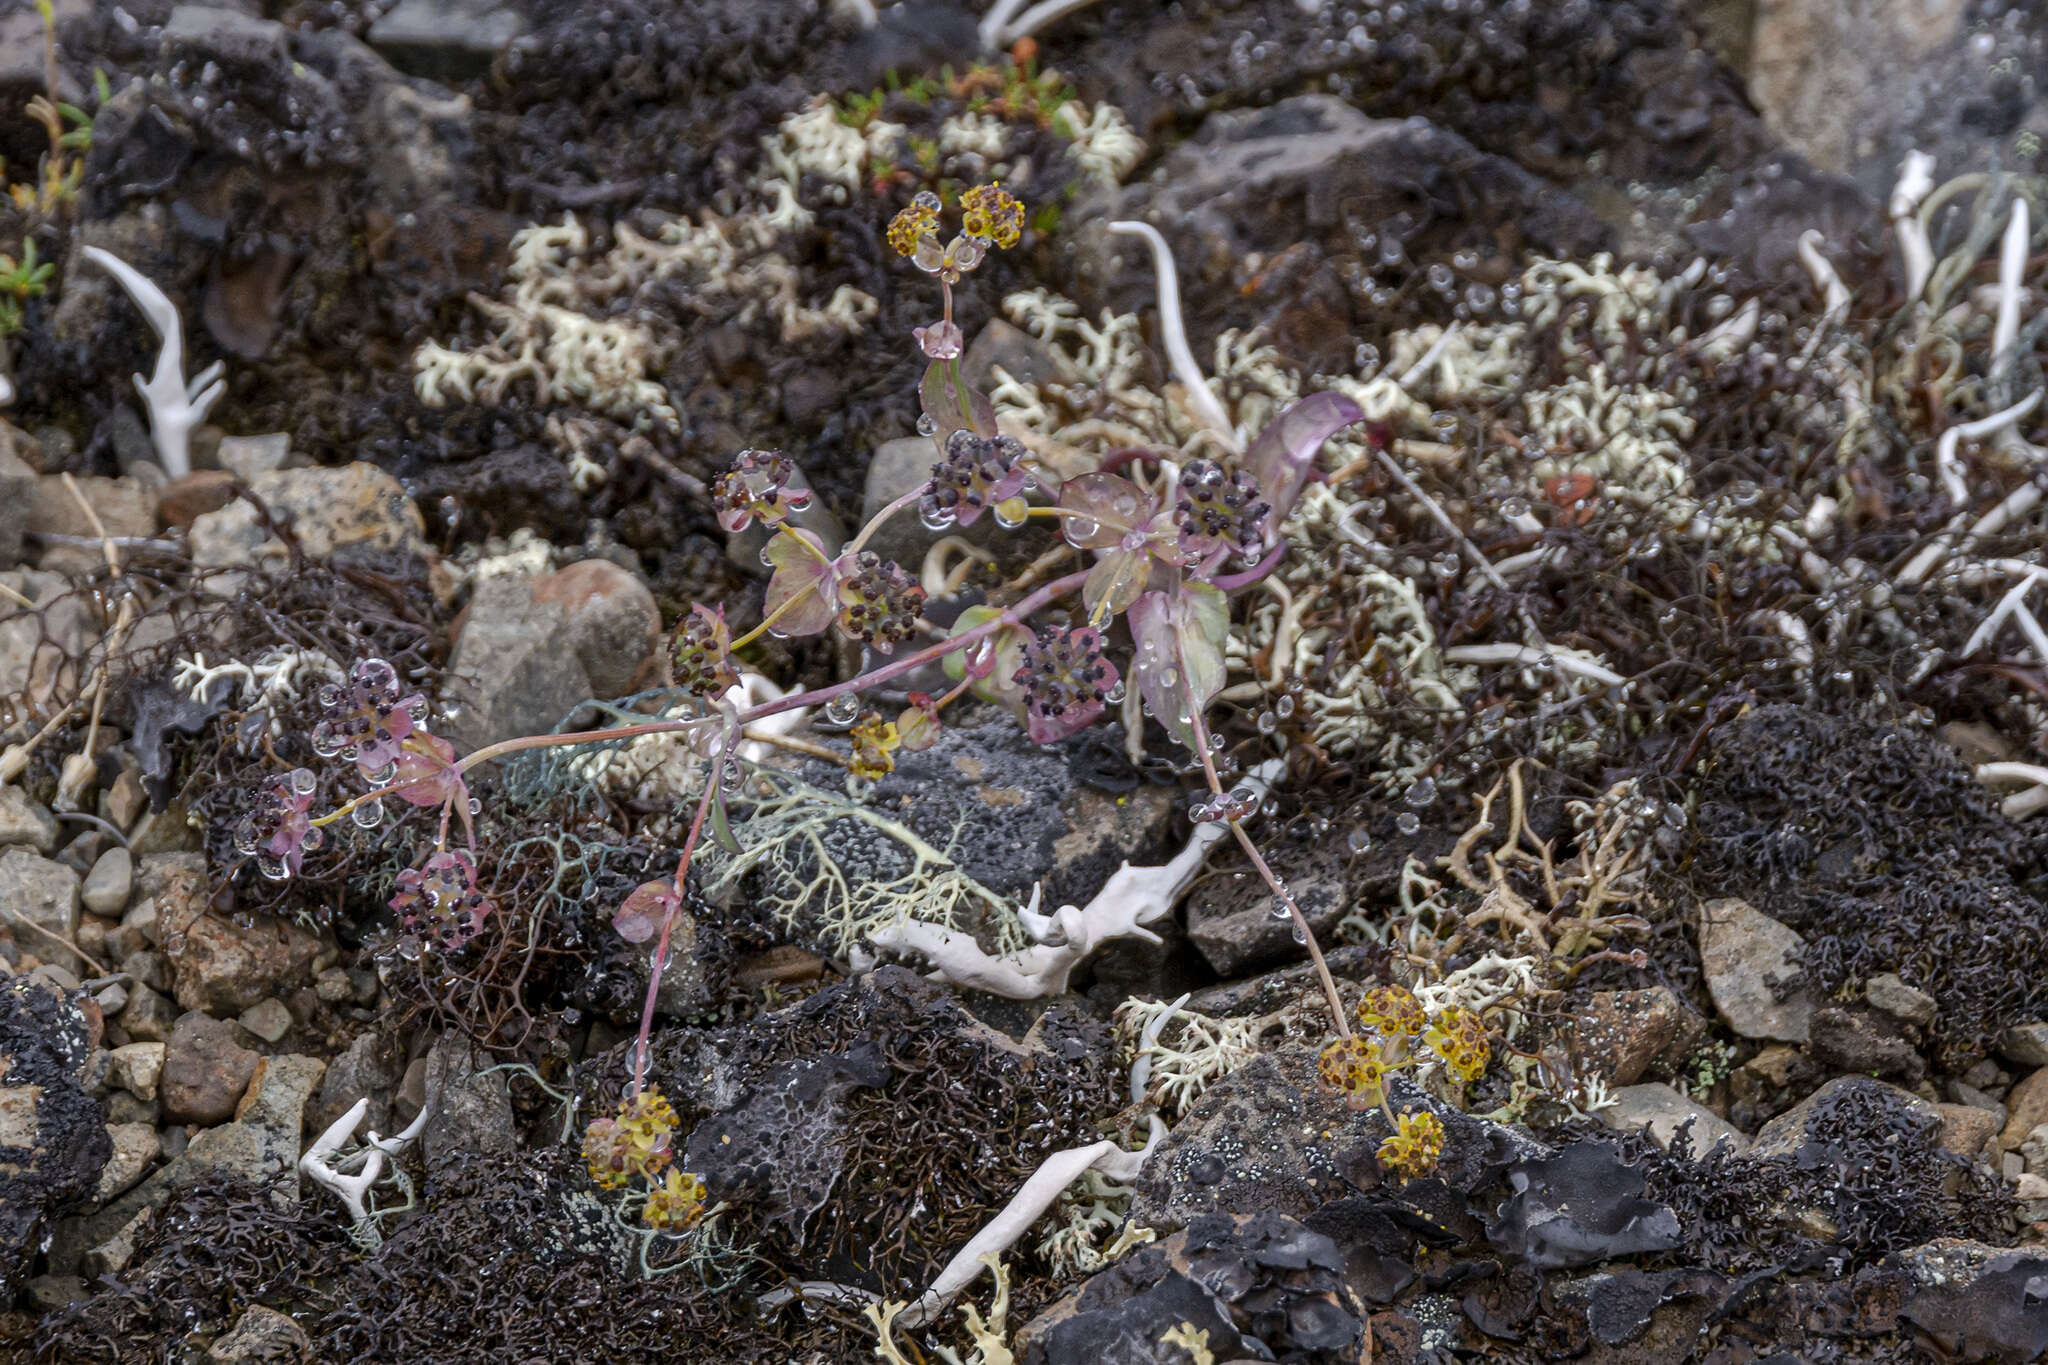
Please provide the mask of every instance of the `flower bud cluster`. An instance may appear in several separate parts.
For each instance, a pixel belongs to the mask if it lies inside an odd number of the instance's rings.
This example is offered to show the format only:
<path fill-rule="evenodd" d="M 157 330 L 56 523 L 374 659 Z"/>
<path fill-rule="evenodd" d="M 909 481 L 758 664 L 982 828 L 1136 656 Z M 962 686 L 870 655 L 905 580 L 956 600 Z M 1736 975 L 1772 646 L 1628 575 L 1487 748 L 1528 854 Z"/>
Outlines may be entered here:
<path fill-rule="evenodd" d="M 380 658 L 367 658 L 354 665 L 345 684 L 325 684 L 315 695 L 323 713 L 312 734 L 313 749 L 323 757 L 337 757 L 356 764 L 365 780 L 378 786 L 390 780 L 408 737 L 424 728 L 428 709 L 425 697 L 417 693 L 405 694 L 394 666 Z"/>
<path fill-rule="evenodd" d="M 711 495 L 714 512 L 722 528 L 730 533 L 743 532 L 754 519 L 772 526 L 808 506 L 813 498 L 808 489 L 790 487 L 796 475 L 794 463 L 778 452 L 748 449 L 738 453 L 729 469 L 714 482 Z"/>
<path fill-rule="evenodd" d="M 920 511 L 926 526 L 934 530 L 971 525 L 987 508 L 1021 494 L 1031 485 L 1031 475 L 1024 465 L 1025 448 L 1018 439 L 1008 436 L 981 437 L 964 428 L 953 431 L 946 439 L 943 457 L 931 467 L 931 484 L 921 500 Z"/>
<path fill-rule="evenodd" d="M 1226 472 L 1217 462 L 1196 459 L 1182 469 L 1174 515 L 1181 550 L 1199 558 L 1221 551 L 1254 560 L 1264 549 L 1264 526 L 1271 507 L 1260 498 L 1257 482 L 1244 471 Z"/>
<path fill-rule="evenodd" d="M 399 915 L 405 930 L 417 940 L 431 942 L 448 951 L 459 949 L 475 937 L 494 907 L 477 887 L 477 868 L 468 856 L 443 849 L 429 854 L 421 864 L 400 873 L 396 880 L 397 892 L 388 904 Z"/>
<path fill-rule="evenodd" d="M 860 551 L 850 565 L 842 564 L 843 573 L 837 588 L 841 608 L 837 622 L 848 635 L 872 644 L 884 654 L 914 636 L 926 595 L 905 570 L 871 551 Z"/>

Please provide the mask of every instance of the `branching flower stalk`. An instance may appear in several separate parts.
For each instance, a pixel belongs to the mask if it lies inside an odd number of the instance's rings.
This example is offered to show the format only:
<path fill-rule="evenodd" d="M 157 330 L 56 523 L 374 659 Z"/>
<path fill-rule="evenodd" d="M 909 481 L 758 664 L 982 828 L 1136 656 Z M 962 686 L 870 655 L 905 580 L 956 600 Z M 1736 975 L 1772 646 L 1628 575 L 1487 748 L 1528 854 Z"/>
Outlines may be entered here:
<path fill-rule="evenodd" d="M 697 1229 L 706 1218 L 703 1183 L 668 1164 L 674 1113 L 648 1083 L 650 1041 L 662 976 L 705 838 L 739 854 L 726 807 L 740 745 L 754 726 L 818 706 L 847 714 L 846 702 L 931 664 L 942 664 L 955 684 L 936 698 L 918 691 L 892 720 L 870 709 L 849 728 L 851 777 L 874 781 L 894 770 L 896 749 L 921 750 L 938 741 L 945 708 L 967 693 L 1016 715 L 1035 744 L 1065 742 L 1126 700 L 1126 670 L 1145 711 L 1198 757 L 1207 785 L 1189 854 L 1166 869 L 1126 869 L 1118 875 L 1177 882 L 1226 827 L 1285 908 L 1313 961 L 1340 1034 L 1350 1037 L 1341 1000 L 1305 916 L 1244 829 L 1277 762 L 1226 791 L 1203 713 L 1224 688 L 1232 593 L 1260 582 L 1286 554 L 1281 525 L 1313 477 L 1324 441 L 1364 416 L 1356 403 L 1334 392 L 1307 396 L 1244 439 L 1195 369 L 1172 301 L 1163 305 L 1168 345 L 1224 459 L 1127 448 L 1092 472 L 1063 479 L 1033 463 L 1021 441 L 998 430 L 991 401 L 965 384 L 952 287 L 987 255 L 1021 240 L 1024 206 L 994 184 L 958 196 L 959 232 L 941 244 L 939 198 L 921 193 L 888 225 L 888 244 L 941 283 L 942 317 L 914 333 L 928 364 L 920 385 L 921 431 L 933 439 L 935 459 L 927 480 L 889 504 L 836 555 L 792 519 L 811 499 L 788 459 L 775 451 L 743 450 L 710 490 L 713 512 L 728 533 L 759 523 L 769 532 L 763 559 L 771 568 L 759 626 L 735 639 L 721 610 L 694 604 L 674 633 L 673 686 L 696 713 L 566 733 L 506 738 L 458 758 L 450 742 L 429 732 L 426 698 L 407 693 L 392 665 L 372 658 L 321 689 L 315 752 L 354 766 L 368 790 L 316 816 L 319 776 L 303 767 L 271 783 L 236 832 L 236 844 L 267 878 L 289 878 L 339 819 L 374 828 L 390 803 L 438 814 L 437 828 L 390 902 L 421 951 L 460 953 L 494 911 L 479 885 L 471 773 L 520 753 L 682 733 L 707 762 L 672 877 L 642 884 L 616 909 L 612 926 L 627 942 L 649 944 L 649 971 L 625 1103 L 587 1132 L 584 1151 L 601 1183 L 663 1179 L 645 1191 L 641 1219 L 655 1229 Z M 943 638 L 917 646 L 926 592 L 915 576 L 868 549 L 877 525 L 913 505 L 933 533 L 966 528 L 987 512 L 1012 529 L 1033 516 L 1056 517 L 1067 550 L 1086 566 L 1057 575 L 1010 603 L 966 609 Z M 734 652 L 764 635 L 799 638 L 833 631 L 886 657 L 857 677 L 789 695 L 760 695 L 742 686 Z M 1124 669 L 1110 659 L 1107 629 L 1125 616 L 1135 648 Z M 1019 915 L 1044 945 L 1073 927 L 1059 916 Z M 1034 625 L 1043 610 L 1076 596 L 1080 625 Z M 1165 294 L 1172 293 L 1170 255 L 1150 232 Z M 1110 1144 L 1069 1155 L 1086 1166 L 1110 1158 Z M 1044 972 L 1047 987 L 1063 987 L 1066 952 Z"/>

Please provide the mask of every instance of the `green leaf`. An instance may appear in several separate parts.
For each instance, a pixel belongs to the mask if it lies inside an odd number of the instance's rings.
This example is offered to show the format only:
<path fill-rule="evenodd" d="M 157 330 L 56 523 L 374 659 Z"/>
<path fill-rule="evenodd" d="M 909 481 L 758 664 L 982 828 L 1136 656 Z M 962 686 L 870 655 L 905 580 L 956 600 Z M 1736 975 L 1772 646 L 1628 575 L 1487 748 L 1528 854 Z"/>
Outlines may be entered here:
<path fill-rule="evenodd" d="M 764 615 L 776 618 L 770 632 L 792 637 L 814 635 L 828 629 L 837 615 L 836 586 L 831 562 L 823 554 L 823 543 L 815 534 L 799 529 L 785 529 L 770 538 L 764 555 L 774 568 L 763 602 Z"/>
<path fill-rule="evenodd" d="M 714 785 L 707 821 L 709 831 L 715 844 L 726 852 L 737 855 L 744 852 L 744 847 L 732 832 L 721 779 L 722 773 L 716 769 L 706 777 Z"/>
<path fill-rule="evenodd" d="M 965 384 L 960 376 L 957 359 L 952 361 L 933 360 L 928 366 L 920 384 L 919 395 L 924 411 L 934 423 L 933 437 L 942 453 L 949 436 L 956 430 L 967 429 L 984 438 L 999 435 L 994 410 L 988 399 Z"/>
<path fill-rule="evenodd" d="M 976 676 L 969 690 L 977 697 L 1021 715 L 1023 711 L 1023 693 L 1013 679 L 1022 664 L 1024 648 L 1032 635 L 1021 626 L 1009 625 L 997 629 L 984 644 L 946 655 L 942 663 L 947 676 L 956 682 L 968 678 L 970 661 Z M 949 635 L 955 639 L 1002 615 L 997 608 L 976 605 L 960 613 Z"/>

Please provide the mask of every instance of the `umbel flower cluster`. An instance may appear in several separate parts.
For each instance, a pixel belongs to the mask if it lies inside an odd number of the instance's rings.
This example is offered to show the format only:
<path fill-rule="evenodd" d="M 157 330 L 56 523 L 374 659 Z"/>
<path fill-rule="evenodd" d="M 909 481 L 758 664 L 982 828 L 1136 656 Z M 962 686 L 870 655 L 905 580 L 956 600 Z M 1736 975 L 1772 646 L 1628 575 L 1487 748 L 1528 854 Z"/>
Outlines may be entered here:
<path fill-rule="evenodd" d="M 640 1218 L 649 1227 L 663 1231 L 685 1231 L 694 1227 L 704 1218 L 707 1189 L 698 1177 L 673 1166 L 672 1140 L 679 1120 L 674 1109 L 659 1091 L 650 1087 L 624 1098 L 614 1118 L 598 1118 L 586 1129 L 581 1151 L 592 1180 L 604 1189 L 624 1189 L 638 1184 L 645 1192 Z"/>
<path fill-rule="evenodd" d="M 1405 1181 L 1434 1171 L 1445 1139 L 1443 1124 L 1432 1112 L 1406 1109 L 1396 1116 L 1387 1097 L 1387 1081 L 1391 1073 L 1418 1060 L 1414 1048 L 1419 1041 L 1460 1083 L 1469 1084 L 1484 1074 L 1492 1051 L 1486 1026 L 1478 1014 L 1462 1006 L 1448 1006 L 1432 1017 L 1410 989 L 1397 985 L 1382 985 L 1369 992 L 1354 1010 L 1362 1034 L 1345 1034 L 1325 1045 L 1317 1061 L 1320 1083 L 1342 1094 L 1354 1108 L 1380 1108 L 1395 1129 L 1376 1152 L 1381 1166 Z"/>
<path fill-rule="evenodd" d="M 492 906 L 480 888 L 469 773 L 517 752 L 681 733 L 706 765 L 673 875 L 641 884 L 614 910 L 613 929 L 651 955 L 630 1088 L 617 1113 L 589 1125 L 582 1148 L 592 1178 L 605 1188 L 645 1190 L 642 1220 L 658 1230 L 686 1230 L 704 1219 L 704 1184 L 674 1165 L 675 1113 L 645 1076 L 657 992 L 703 838 L 740 852 L 726 808 L 737 750 L 752 726 L 784 712 L 816 708 L 845 726 L 843 762 L 856 782 L 887 777 L 899 751 L 921 751 L 941 736 L 946 709 L 968 693 L 1012 713 L 1037 744 L 1060 744 L 1120 705 L 1135 725 L 1140 707 L 1197 760 L 1208 790 L 1198 817 L 1228 828 L 1307 944 L 1340 1033 L 1349 1025 L 1304 917 L 1242 827 L 1259 802 L 1217 759 L 1204 714 L 1223 686 L 1232 594 L 1257 584 L 1285 555 L 1280 525 L 1316 469 L 1323 442 L 1363 415 L 1348 398 L 1322 393 L 1301 400 L 1248 440 L 1218 426 L 1224 458 L 1195 460 L 1173 450 L 1122 450 L 1115 465 L 1069 478 L 1037 465 L 1022 442 L 998 429 L 993 404 L 964 381 L 953 288 L 992 253 L 1024 242 L 1024 205 L 998 185 L 981 185 L 958 197 L 959 230 L 947 238 L 942 200 L 922 193 L 889 224 L 888 243 L 940 284 L 942 316 L 914 333 L 927 364 L 919 386 L 920 431 L 933 442 L 928 478 L 882 509 L 843 546 L 830 547 L 794 519 L 810 500 L 789 458 L 772 450 L 742 450 L 708 492 L 713 512 L 728 533 L 763 527 L 767 580 L 757 624 L 736 635 L 723 605 L 693 604 L 674 628 L 673 685 L 687 713 L 587 731 L 505 739 L 462 756 L 428 729 L 429 707 L 384 660 L 368 659 L 323 693 L 315 747 L 367 789 L 316 815 L 326 778 L 310 769 L 293 770 L 259 794 L 236 839 L 264 877 L 291 877 L 337 819 L 375 828 L 390 808 L 427 811 L 436 831 L 401 877 L 391 902 L 420 951 L 456 953 L 490 921 Z M 925 619 L 925 592 L 911 573 L 867 547 L 884 521 L 914 510 L 931 529 L 968 527 L 988 512 L 1006 529 L 1040 517 L 1054 521 L 1077 567 L 1030 588 L 1000 592 L 940 627 Z M 754 702 L 741 679 L 746 651 L 764 636 L 807 637 L 834 631 L 871 651 L 863 673 L 828 685 Z M 1441 1128 L 1430 1115 L 1404 1115 L 1382 1158 L 1394 1169 L 1427 1169 L 1441 1145 Z M 1324 1059 L 1348 1094 L 1381 1095 L 1389 1053 L 1358 1047 Z M 914 691 L 892 716 L 860 703 L 874 688 L 937 663 L 951 684 L 936 694 Z M 1485 1038 L 1437 1019 L 1450 1064 L 1484 1068 Z M 1129 636 L 1129 659 L 1112 659 L 1112 641 Z M 803 740 L 805 753 L 835 752 Z"/>

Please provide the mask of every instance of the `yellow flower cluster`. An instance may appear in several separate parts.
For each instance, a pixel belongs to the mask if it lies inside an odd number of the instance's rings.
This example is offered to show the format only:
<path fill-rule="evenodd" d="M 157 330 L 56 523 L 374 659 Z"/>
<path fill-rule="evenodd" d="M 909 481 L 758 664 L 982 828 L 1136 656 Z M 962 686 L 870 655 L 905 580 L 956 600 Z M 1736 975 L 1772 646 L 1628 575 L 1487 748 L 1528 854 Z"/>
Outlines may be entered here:
<path fill-rule="evenodd" d="M 593 1180 L 605 1189 L 621 1189 L 635 1176 L 652 1180 L 671 1162 L 670 1141 L 679 1120 L 671 1105 L 657 1090 L 649 1088 L 623 1101 L 616 1117 L 594 1120 L 585 1132 L 581 1151 Z"/>
<path fill-rule="evenodd" d="M 961 196 L 962 230 L 967 236 L 993 243 L 997 247 L 1006 249 L 1016 245 L 1020 238 L 1023 219 L 1023 206 L 1017 199 L 994 183 L 970 188 Z"/>
<path fill-rule="evenodd" d="M 880 780 L 894 770 L 893 751 L 900 746 L 900 736 L 896 724 L 883 718 L 879 713 L 869 712 L 847 732 L 853 748 L 848 767 L 855 776 L 870 780 Z"/>
<path fill-rule="evenodd" d="M 891 248 L 904 257 L 914 256 L 921 240 L 936 233 L 940 203 L 936 195 L 927 191 L 920 193 L 891 220 L 886 232 L 886 239 Z"/>
<path fill-rule="evenodd" d="M 1462 1081 L 1469 1083 L 1478 1079 L 1485 1071 L 1490 1055 L 1490 1046 L 1485 1025 L 1478 1014 L 1469 1009 L 1454 1006 L 1441 1012 L 1423 1036 L 1424 1042 L 1443 1059 L 1449 1070 Z"/>
<path fill-rule="evenodd" d="M 1376 1045 L 1358 1037 L 1337 1039 L 1325 1046 L 1318 1059 L 1319 1078 L 1326 1087 L 1344 1094 L 1348 1104 L 1355 1108 L 1385 1107 L 1385 1081 L 1395 1066 L 1386 1060 Z"/>
<path fill-rule="evenodd" d="M 1355 1013 L 1360 1024 L 1388 1038 L 1412 1038 L 1422 1033 L 1427 1023 L 1426 1012 L 1411 990 L 1399 985 L 1384 985 L 1371 990 L 1357 1007 Z"/>
<path fill-rule="evenodd" d="M 686 1230 L 695 1226 L 704 1217 L 707 1189 L 703 1182 L 692 1174 L 670 1169 L 664 1182 L 651 1191 L 642 1212 L 642 1220 L 651 1227 L 662 1230 Z"/>
<path fill-rule="evenodd" d="M 1441 1121 L 1427 1111 L 1417 1113 L 1411 1110 L 1403 1112 L 1396 1121 L 1396 1132 L 1382 1142 L 1376 1153 L 1380 1165 L 1404 1181 L 1425 1175 L 1434 1170 L 1441 1155 L 1445 1134 Z"/>

